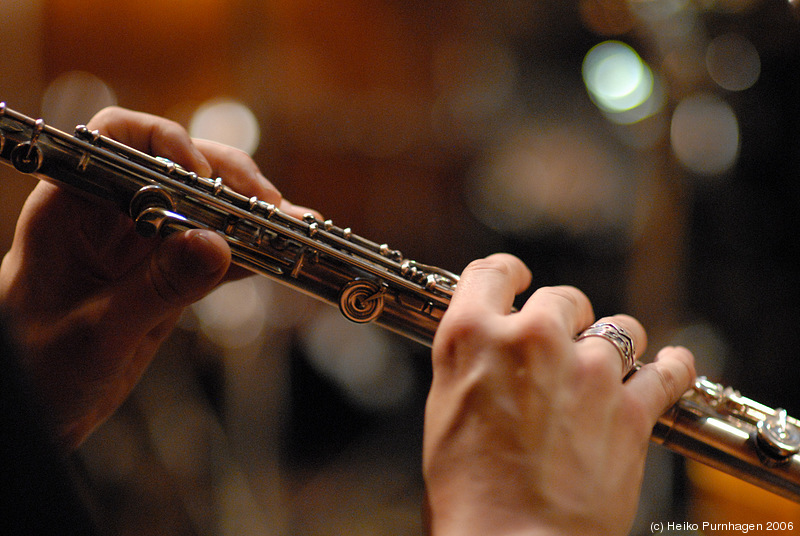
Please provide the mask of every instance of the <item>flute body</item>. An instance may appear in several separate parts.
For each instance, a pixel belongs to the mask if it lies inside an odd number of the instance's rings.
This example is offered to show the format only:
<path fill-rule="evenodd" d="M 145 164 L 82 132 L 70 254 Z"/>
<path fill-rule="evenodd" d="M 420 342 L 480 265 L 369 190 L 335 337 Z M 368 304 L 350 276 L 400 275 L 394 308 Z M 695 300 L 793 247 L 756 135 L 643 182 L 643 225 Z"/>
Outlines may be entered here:
<path fill-rule="evenodd" d="M 143 153 L 80 126 L 71 135 L 12 110 L 0 102 L 0 159 L 19 171 L 112 202 L 132 218 L 139 233 L 145 236 L 163 235 L 195 227 L 218 231 L 231 247 L 234 262 L 339 308 L 343 316 L 356 323 L 374 322 L 408 338 L 429 346 L 459 280 L 456 274 L 405 258 L 400 252 L 310 215 L 300 219 L 284 214 L 276 206 L 233 191 L 220 180 L 201 177 L 169 161 Z M 653 431 L 652 440 L 680 454 L 709 465 L 800 503 L 800 423 L 780 409 L 772 409 L 742 396 L 735 390 L 701 379 L 659 420 Z"/>

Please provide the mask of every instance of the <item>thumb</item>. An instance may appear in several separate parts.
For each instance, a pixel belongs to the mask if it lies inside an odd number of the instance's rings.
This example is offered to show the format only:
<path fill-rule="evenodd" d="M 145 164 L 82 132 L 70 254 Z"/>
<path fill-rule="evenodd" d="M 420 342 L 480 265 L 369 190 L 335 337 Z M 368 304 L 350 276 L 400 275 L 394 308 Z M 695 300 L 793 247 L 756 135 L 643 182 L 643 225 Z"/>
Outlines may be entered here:
<path fill-rule="evenodd" d="M 151 256 L 126 279 L 119 282 L 112 292 L 112 302 L 107 305 L 107 321 L 116 327 L 119 337 L 128 338 L 128 342 L 135 341 L 166 319 L 176 316 L 182 308 L 200 299 L 213 289 L 224 277 L 230 265 L 231 255 L 229 246 L 219 234 L 209 230 L 194 229 L 169 235 L 156 247 Z"/>
<path fill-rule="evenodd" d="M 85 307 L 73 313 L 79 320 L 69 322 L 71 339 L 90 349 L 88 361 L 92 366 L 92 373 L 75 384 L 77 393 L 75 400 L 71 400 L 66 411 L 68 416 L 76 412 L 68 408 L 89 408 L 91 413 L 77 419 L 71 430 L 65 432 L 66 442 L 75 445 L 79 444 L 96 424 L 102 421 L 119 406 L 138 380 L 152 358 L 157 347 L 175 324 L 183 307 L 202 297 L 216 286 L 226 274 L 231 258 L 229 246 L 221 236 L 213 231 L 194 229 L 186 232 L 172 234 L 159 243 L 148 258 L 135 268 L 125 277 L 101 293 Z M 78 335 L 95 339 L 87 342 L 75 335 L 75 324 L 87 334 L 78 330 Z M 85 362 L 81 361 L 74 366 L 84 366 Z"/>
<path fill-rule="evenodd" d="M 210 230 L 194 229 L 189 231 L 167 237 L 157 249 L 151 259 L 149 270 L 150 281 L 153 289 L 162 303 L 167 306 L 180 307 L 186 306 L 199 299 L 212 290 L 221 280 L 229 268 L 231 257 L 229 246 L 219 234 Z"/>

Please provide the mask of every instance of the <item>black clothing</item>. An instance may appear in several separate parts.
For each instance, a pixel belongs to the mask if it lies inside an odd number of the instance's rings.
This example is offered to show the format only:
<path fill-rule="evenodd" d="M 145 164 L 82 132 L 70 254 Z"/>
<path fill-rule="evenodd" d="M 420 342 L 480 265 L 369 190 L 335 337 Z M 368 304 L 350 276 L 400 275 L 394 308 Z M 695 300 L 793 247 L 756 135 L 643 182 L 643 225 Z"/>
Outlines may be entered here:
<path fill-rule="evenodd" d="M 57 450 L 46 422 L 46 414 L 38 404 L 22 373 L 10 333 L 8 319 L 0 315 L 0 482 L 3 497 L 0 501 L 0 534 L 28 535 L 89 536 L 98 534 L 92 518 L 77 490 L 68 459 Z"/>

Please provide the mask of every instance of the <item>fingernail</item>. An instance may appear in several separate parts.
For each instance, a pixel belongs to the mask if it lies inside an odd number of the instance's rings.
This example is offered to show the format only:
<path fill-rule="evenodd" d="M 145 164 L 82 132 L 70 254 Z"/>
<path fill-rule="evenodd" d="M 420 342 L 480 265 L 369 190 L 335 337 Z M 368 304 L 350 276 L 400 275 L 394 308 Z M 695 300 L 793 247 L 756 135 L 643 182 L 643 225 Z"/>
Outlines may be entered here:
<path fill-rule="evenodd" d="M 187 269 L 208 274 L 216 274 L 226 266 L 228 257 L 220 247 L 218 241 L 211 237 L 216 233 L 212 231 L 200 229 L 194 229 L 186 232 L 186 239 L 182 264 L 184 264 Z"/>
<path fill-rule="evenodd" d="M 218 242 L 211 235 L 212 231 L 195 229 L 186 232 L 182 235 L 169 237 L 164 244 L 159 260 L 162 272 L 178 287 L 182 286 L 179 281 L 192 281 L 199 277 L 215 276 L 222 270 L 227 262 L 227 255 Z"/>
<path fill-rule="evenodd" d="M 152 280 L 157 292 L 166 301 L 172 304 L 185 304 L 207 293 L 223 278 L 229 262 L 230 255 L 224 240 L 209 230 L 191 230 L 184 233 L 170 236 L 161 245 L 155 261 L 158 265 Z"/>

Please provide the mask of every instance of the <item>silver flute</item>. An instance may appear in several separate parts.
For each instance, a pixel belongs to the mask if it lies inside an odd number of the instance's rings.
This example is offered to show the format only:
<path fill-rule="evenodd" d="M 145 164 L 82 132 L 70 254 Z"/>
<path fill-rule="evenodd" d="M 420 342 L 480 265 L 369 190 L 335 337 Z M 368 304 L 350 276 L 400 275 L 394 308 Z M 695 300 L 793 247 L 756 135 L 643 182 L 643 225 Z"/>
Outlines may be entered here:
<path fill-rule="evenodd" d="M 168 160 L 146 154 L 78 125 L 73 136 L 12 110 L 0 102 L 0 159 L 19 171 L 112 202 L 131 217 L 138 232 L 145 236 L 161 236 L 198 227 L 217 231 L 230 245 L 234 262 L 339 308 L 343 316 L 356 323 L 374 322 L 412 340 L 430 346 L 439 323 L 448 306 L 459 279 L 454 273 L 405 258 L 399 251 L 371 241 L 310 214 L 300 219 L 285 214 L 272 204 L 236 193 L 219 179 L 204 178 Z M 773 409 L 741 395 L 736 391 L 701 377 L 656 424 L 651 439 L 655 443 L 800 503 L 800 422 L 781 409 Z"/>

